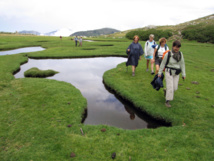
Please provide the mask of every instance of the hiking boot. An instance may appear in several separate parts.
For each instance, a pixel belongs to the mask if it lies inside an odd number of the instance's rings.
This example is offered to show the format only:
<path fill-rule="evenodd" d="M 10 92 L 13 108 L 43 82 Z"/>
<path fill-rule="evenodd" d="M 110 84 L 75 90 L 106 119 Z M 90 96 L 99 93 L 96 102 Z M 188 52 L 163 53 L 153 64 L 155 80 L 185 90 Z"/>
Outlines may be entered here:
<path fill-rule="evenodd" d="M 154 71 L 153 72 L 152 70 L 151 75 L 154 75 Z"/>
<path fill-rule="evenodd" d="M 134 77 L 135 76 L 135 72 L 132 72 L 132 76 Z"/>
<path fill-rule="evenodd" d="M 166 101 L 165 106 L 169 108 L 171 108 L 171 106 L 169 101 Z"/>

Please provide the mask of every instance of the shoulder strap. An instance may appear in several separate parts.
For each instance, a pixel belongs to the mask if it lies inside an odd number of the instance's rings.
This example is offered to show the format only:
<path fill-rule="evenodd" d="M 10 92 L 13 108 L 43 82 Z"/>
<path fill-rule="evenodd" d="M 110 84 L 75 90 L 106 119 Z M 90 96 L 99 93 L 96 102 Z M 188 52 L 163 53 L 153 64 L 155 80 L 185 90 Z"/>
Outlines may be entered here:
<path fill-rule="evenodd" d="M 166 68 L 169 62 L 169 60 L 171 56 L 171 52 L 169 50 L 167 60 L 165 66 Z"/>
<path fill-rule="evenodd" d="M 165 52 L 167 49 L 167 44 L 165 44 Z"/>
<path fill-rule="evenodd" d="M 159 44 L 155 55 L 157 58 L 158 50 L 160 49 L 160 45 Z"/>
<path fill-rule="evenodd" d="M 149 43 L 148 42 L 147 40 L 147 47 Z"/>

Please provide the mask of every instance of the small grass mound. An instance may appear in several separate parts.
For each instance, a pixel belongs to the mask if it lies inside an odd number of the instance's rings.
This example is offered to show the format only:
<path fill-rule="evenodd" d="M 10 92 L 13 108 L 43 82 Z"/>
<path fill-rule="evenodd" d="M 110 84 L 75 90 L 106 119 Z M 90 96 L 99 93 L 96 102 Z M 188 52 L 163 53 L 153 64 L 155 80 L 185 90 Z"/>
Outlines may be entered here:
<path fill-rule="evenodd" d="M 58 73 L 57 71 L 51 70 L 41 70 L 35 67 L 33 68 L 32 68 L 28 70 L 25 72 L 24 71 L 24 76 L 27 77 L 36 77 L 43 78 L 47 77 L 52 76 Z"/>

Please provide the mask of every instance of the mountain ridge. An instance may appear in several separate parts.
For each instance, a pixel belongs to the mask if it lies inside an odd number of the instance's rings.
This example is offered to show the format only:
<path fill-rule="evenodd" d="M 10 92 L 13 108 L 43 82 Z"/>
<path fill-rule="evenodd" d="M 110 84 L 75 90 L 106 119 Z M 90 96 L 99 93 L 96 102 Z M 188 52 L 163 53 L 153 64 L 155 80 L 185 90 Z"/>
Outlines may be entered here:
<path fill-rule="evenodd" d="M 96 36 L 105 35 L 112 34 L 116 32 L 120 32 L 121 31 L 111 28 L 103 28 L 99 29 L 91 30 L 83 31 L 79 31 L 72 34 L 69 36 L 88 36 L 86 37 L 92 36 Z"/>
<path fill-rule="evenodd" d="M 174 25 L 157 26 L 151 25 L 150 25 L 140 28 L 133 29 L 127 30 L 120 32 L 108 35 L 108 37 L 125 37 L 126 34 L 131 31 L 140 30 L 146 30 L 150 29 L 154 28 L 152 29 L 163 30 L 171 30 L 175 33 L 180 34 L 182 30 L 188 26 L 193 25 L 203 24 L 204 26 L 209 25 L 214 25 L 214 14 L 213 14 L 206 16 L 198 18 L 199 19 L 192 20 L 185 22 Z"/>

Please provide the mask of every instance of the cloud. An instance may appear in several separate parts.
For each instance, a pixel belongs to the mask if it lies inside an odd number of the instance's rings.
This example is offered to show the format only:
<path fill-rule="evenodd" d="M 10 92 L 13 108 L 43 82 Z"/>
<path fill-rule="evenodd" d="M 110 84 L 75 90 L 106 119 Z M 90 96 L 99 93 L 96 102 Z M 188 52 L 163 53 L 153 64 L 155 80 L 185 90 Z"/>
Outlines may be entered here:
<path fill-rule="evenodd" d="M 14 31 L 22 28 L 25 29 L 37 29 L 41 32 L 49 32 L 49 31 L 65 27 L 73 29 L 74 31 L 96 29 L 104 27 L 110 27 L 122 30 L 141 27 L 148 25 L 172 25 L 187 21 L 208 15 L 213 13 L 214 9 L 214 2 L 209 0 L 197 1 L 190 0 L 190 1 L 183 0 L 177 1 L 167 0 L 163 1 L 155 0 L 151 1 L 133 0 L 83 0 L 79 1 L 67 0 L 56 1 L 46 0 L 18 0 L 20 1 L 10 0 L 4 1 L 0 0 L 0 21 L 4 21 L 4 24 L 1 23 L 0 30 L 7 28 Z"/>

